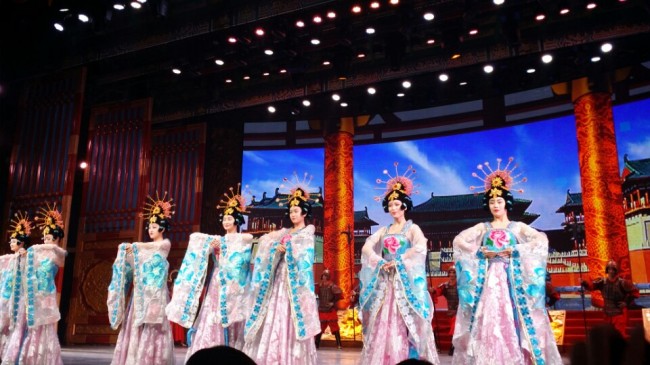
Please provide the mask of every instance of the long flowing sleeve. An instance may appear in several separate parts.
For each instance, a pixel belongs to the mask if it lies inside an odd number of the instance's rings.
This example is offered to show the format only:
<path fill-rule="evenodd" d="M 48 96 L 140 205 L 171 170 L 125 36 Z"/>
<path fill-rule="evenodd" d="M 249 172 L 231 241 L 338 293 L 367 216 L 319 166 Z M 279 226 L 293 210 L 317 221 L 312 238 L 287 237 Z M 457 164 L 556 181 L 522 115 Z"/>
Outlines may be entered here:
<path fill-rule="evenodd" d="M 146 323 L 156 324 L 161 323 L 166 319 L 165 309 L 168 301 L 168 294 L 166 284 L 169 266 L 167 259 L 171 246 L 170 240 L 165 239 L 161 242 L 137 242 L 132 244 L 134 264 L 134 295 L 133 299 L 134 311 L 134 324 L 136 327 Z"/>
<path fill-rule="evenodd" d="M 27 251 L 26 258 L 27 308 L 27 323 L 29 327 L 34 327 L 57 322 L 61 318 L 56 296 L 57 292 L 55 282 L 55 277 L 58 271 L 58 267 L 63 265 L 67 252 L 56 245 L 52 244 L 38 244 L 30 247 Z"/>
<path fill-rule="evenodd" d="M 131 244 L 123 243 L 118 246 L 118 252 L 112 268 L 112 277 L 108 289 L 107 305 L 110 325 L 112 329 L 117 329 L 123 321 L 125 313 L 125 304 L 127 293 L 133 279 L 133 267 L 131 262 L 127 258 L 126 248 Z"/>
<path fill-rule="evenodd" d="M 174 289 L 172 297 L 165 309 L 168 319 L 184 327 L 188 328 L 192 326 L 198 310 L 200 296 L 204 286 L 207 270 L 210 258 L 211 248 L 210 243 L 216 240 L 220 240 L 220 236 L 213 236 L 202 233 L 191 233 L 188 245 L 184 258 L 174 284 Z"/>
<path fill-rule="evenodd" d="M 385 262 L 380 254 L 381 250 L 380 240 L 387 228 L 383 227 L 367 238 L 362 250 L 362 255 L 361 259 L 362 267 L 359 273 L 360 287 L 359 305 L 362 311 L 367 312 L 372 312 L 371 308 L 371 304 L 376 302 L 374 299 L 379 296 L 383 296 L 376 292 L 379 288 L 378 278 L 380 274 L 381 267 Z M 385 286 L 381 286 L 382 291 Z"/>
<path fill-rule="evenodd" d="M 8 254 L 0 256 L 0 332 L 8 328 L 10 324 L 10 319 L 12 315 L 12 311 L 13 305 L 11 305 L 12 301 L 14 285 L 17 256 L 16 254 Z"/>

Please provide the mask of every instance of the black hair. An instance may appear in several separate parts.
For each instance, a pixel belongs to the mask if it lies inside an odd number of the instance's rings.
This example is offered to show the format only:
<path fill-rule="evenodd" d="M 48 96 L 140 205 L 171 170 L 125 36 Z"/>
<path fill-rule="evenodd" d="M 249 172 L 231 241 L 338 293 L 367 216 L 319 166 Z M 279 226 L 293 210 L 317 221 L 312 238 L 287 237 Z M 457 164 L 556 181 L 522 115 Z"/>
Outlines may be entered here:
<path fill-rule="evenodd" d="M 14 237 L 11 237 L 17 240 L 19 242 L 23 244 L 23 248 L 28 248 L 26 247 L 30 246 L 30 239 L 28 235 L 24 234 L 18 234 Z"/>
<path fill-rule="evenodd" d="M 285 212 L 285 216 L 288 217 L 290 212 L 290 210 L 293 206 L 297 206 L 301 208 L 302 214 L 307 219 L 311 220 L 312 216 L 312 208 L 310 203 L 306 200 L 301 199 L 297 198 L 294 198 L 290 200 L 290 201 Z M 292 203 L 296 201 L 298 202 L 296 203 Z"/>
<path fill-rule="evenodd" d="M 161 218 L 156 216 L 156 220 L 152 222 L 148 219 L 145 225 L 145 230 L 148 230 L 151 223 L 155 223 L 159 225 L 160 228 L 158 230 L 159 232 L 163 232 L 163 230 L 168 232 L 171 228 L 170 221 L 166 218 Z"/>
<path fill-rule="evenodd" d="M 394 190 L 394 191 L 386 195 L 382 201 L 382 206 L 385 212 L 388 212 L 388 205 L 391 200 L 398 200 L 402 203 L 401 210 L 411 210 L 413 207 L 413 203 L 409 195 L 406 194 L 399 190 Z"/>
<path fill-rule="evenodd" d="M 513 210 L 514 204 L 514 196 L 509 190 L 497 188 L 492 188 L 497 189 L 501 191 L 503 195 L 497 197 L 504 198 L 506 205 L 506 209 L 509 213 Z M 492 197 L 491 193 L 492 189 L 490 189 L 484 194 L 482 199 L 483 209 L 487 211 L 490 211 L 489 205 L 489 201 Z"/>
<path fill-rule="evenodd" d="M 245 218 L 243 214 L 238 210 L 236 209 L 232 209 L 232 211 L 225 215 L 223 211 L 219 214 L 218 218 L 218 222 L 223 224 L 223 218 L 227 215 L 229 215 L 233 217 L 235 221 L 235 224 L 238 228 L 245 224 Z"/>
<path fill-rule="evenodd" d="M 48 234 L 50 234 L 52 235 L 54 239 L 63 239 L 65 235 L 63 230 L 61 226 L 55 225 L 54 228 L 52 228 L 50 229 Z"/>

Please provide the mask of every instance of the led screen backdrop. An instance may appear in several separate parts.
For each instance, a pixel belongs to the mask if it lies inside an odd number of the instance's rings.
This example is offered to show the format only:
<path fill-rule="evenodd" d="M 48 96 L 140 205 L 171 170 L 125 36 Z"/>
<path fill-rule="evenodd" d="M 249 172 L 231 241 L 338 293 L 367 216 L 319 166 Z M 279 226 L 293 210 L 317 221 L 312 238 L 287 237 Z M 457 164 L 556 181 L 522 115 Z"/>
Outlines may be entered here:
<path fill-rule="evenodd" d="M 398 171 L 402 175 L 410 164 L 416 171 L 415 180 L 417 193 L 412 196 L 415 207 L 407 216 L 420 226 L 429 240 L 429 263 L 432 286 L 446 279 L 446 271 L 453 263 L 451 244 L 454 236 L 461 230 L 491 217 L 480 206 L 480 198 L 469 191 L 469 186 L 483 184 L 471 174 L 478 171 L 476 166 L 486 162 L 495 167 L 497 157 L 506 162 L 511 156 L 527 181 L 518 185 L 525 193 L 514 193 L 518 201 L 510 219 L 523 221 L 547 234 L 550 242 L 549 269 L 554 285 L 562 290 L 562 309 L 580 309 L 582 305 L 577 288 L 580 270 L 585 271 L 589 269 L 584 262 L 587 238 L 578 228 L 583 221 L 575 118 L 572 115 L 538 122 L 479 132 L 388 143 L 359 145 L 354 148 L 354 197 L 356 216 L 363 215 L 375 222 L 365 234 L 355 222 L 355 242 L 357 263 L 360 249 L 367 234 L 390 222 L 390 217 L 375 199 L 384 190 L 375 181 L 384 177 L 382 170 L 395 174 L 394 162 L 398 162 Z M 630 242 L 633 279 L 644 290 L 649 281 L 650 261 L 650 211 L 648 197 L 650 181 L 650 99 L 614 107 L 621 176 L 634 172 L 627 183 L 622 179 L 624 194 L 627 198 L 626 223 Z M 323 186 L 323 149 L 293 149 L 295 150 L 249 151 L 244 152 L 243 179 L 260 202 L 263 191 L 272 196 L 284 177 L 290 177 L 294 171 L 301 177 L 305 171 L 313 175 L 312 191 L 316 192 Z M 638 301 L 643 305 L 647 298 Z"/>

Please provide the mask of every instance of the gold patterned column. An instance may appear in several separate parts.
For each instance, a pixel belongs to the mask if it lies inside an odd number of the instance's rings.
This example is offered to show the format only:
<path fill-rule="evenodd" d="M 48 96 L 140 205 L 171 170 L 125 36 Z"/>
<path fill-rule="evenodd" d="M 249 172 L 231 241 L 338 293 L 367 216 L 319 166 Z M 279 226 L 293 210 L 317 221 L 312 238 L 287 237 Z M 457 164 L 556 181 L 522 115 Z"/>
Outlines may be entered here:
<path fill-rule="evenodd" d="M 333 279 L 343 292 L 343 299 L 336 305 L 340 309 L 344 309 L 349 306 L 352 289 L 353 261 L 354 204 L 353 185 L 353 144 L 354 118 L 342 118 L 335 128 L 325 128 L 325 155 L 324 218 L 324 241 L 323 245 L 324 267 L 329 269 L 333 275 Z"/>
<path fill-rule="evenodd" d="M 610 91 L 592 91 L 593 85 L 608 86 L 605 82 L 593 82 L 585 78 L 572 81 L 571 91 L 576 121 L 579 160 L 585 219 L 585 230 L 588 255 L 587 261 L 592 279 L 603 276 L 607 261 L 613 259 L 618 263 L 624 276 L 630 277 L 629 252 L 626 232 L 621 181 L 613 117 Z"/>

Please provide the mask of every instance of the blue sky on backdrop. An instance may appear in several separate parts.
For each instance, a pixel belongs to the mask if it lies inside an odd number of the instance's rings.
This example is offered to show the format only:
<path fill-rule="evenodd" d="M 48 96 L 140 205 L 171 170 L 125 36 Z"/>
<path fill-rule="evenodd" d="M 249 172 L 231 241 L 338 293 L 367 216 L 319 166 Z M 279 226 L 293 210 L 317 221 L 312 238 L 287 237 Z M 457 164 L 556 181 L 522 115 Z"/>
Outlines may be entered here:
<path fill-rule="evenodd" d="M 373 198 L 382 192 L 374 181 L 378 178 L 384 179 L 382 172 L 385 168 L 394 174 L 393 162 L 399 162 L 400 175 L 410 164 L 416 169 L 415 182 L 420 193 L 412 196 L 415 205 L 425 202 L 432 195 L 453 195 L 470 193 L 469 186 L 482 184 L 470 174 L 477 171 L 476 166 L 486 161 L 496 167 L 496 159 L 500 157 L 505 161 L 512 155 L 529 181 L 518 186 L 525 190 L 523 194 L 515 193 L 518 197 L 533 200 L 528 212 L 542 215 L 532 224 L 538 229 L 559 229 L 564 217 L 554 212 L 564 203 L 567 189 L 577 193 L 581 191 L 578 165 L 575 120 L 573 115 L 544 121 L 493 130 L 448 136 L 396 142 L 354 146 L 354 162 L 355 210 L 361 210 L 367 206 L 371 218 L 383 225 L 390 222 L 390 218 Z M 244 151 L 242 180 L 259 199 L 265 190 L 270 196 L 282 182 L 282 177 L 291 177 L 295 171 L 301 179 L 306 171 L 314 177 L 311 185 L 315 190 L 324 183 L 324 149 L 308 149 L 255 151 Z M 621 168 L 624 152 L 632 159 L 650 158 L 650 99 L 615 107 L 614 112 Z"/>

